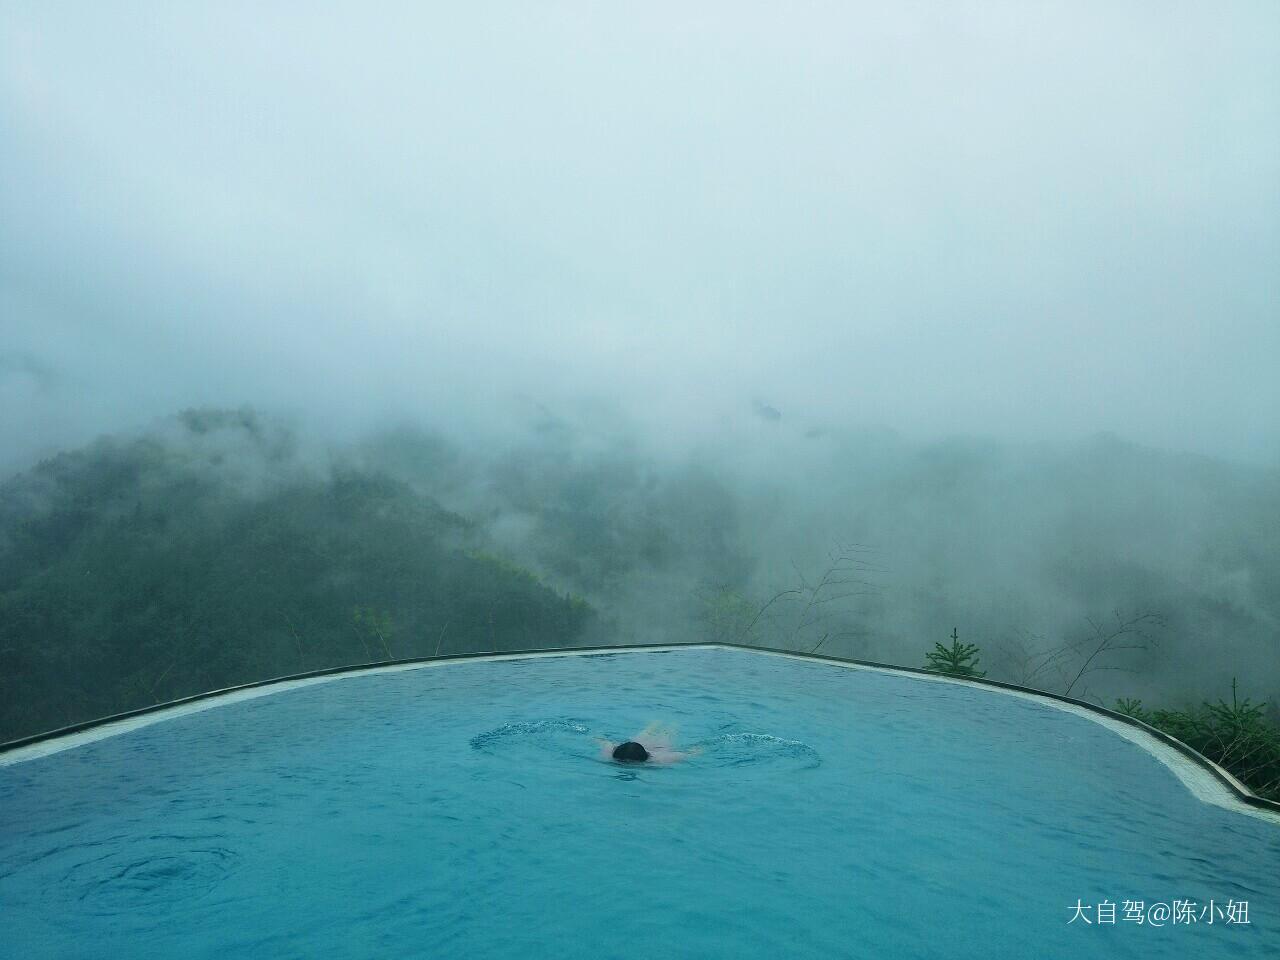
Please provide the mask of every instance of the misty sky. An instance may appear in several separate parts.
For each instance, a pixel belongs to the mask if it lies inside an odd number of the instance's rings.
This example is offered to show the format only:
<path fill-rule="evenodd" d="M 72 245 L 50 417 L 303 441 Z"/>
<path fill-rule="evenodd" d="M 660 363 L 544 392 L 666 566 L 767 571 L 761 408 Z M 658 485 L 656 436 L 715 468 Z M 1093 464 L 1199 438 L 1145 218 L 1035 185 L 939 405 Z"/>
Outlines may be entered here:
<path fill-rule="evenodd" d="M 582 395 L 611 398 L 663 438 L 698 438 L 762 400 L 803 421 L 878 424 L 919 437 L 961 432 L 1013 439 L 1071 439 L 1107 429 L 1144 443 L 1276 464 L 1280 450 L 1280 3 L 515 4 L 366 5 L 45 3 L 9 1 L 0 8 L 0 467 L 11 469 L 58 448 L 200 403 L 289 410 L 350 430 L 398 413 L 478 426 L 510 415 L 512 396 L 554 404 Z"/>

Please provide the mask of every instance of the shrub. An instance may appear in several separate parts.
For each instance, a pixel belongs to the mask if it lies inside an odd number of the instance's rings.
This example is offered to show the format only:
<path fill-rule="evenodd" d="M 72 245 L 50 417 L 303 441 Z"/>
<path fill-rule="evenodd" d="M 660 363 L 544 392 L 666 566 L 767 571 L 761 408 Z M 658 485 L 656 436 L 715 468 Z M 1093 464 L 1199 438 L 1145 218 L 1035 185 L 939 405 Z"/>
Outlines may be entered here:
<path fill-rule="evenodd" d="M 1175 737 L 1227 770 L 1260 797 L 1280 800 L 1280 730 L 1266 719 L 1266 703 L 1255 703 L 1249 699 L 1238 699 L 1237 682 L 1233 679 L 1231 704 L 1219 699 L 1215 704 L 1207 701 L 1189 710 L 1145 710 L 1140 700 L 1124 699 L 1116 700 L 1116 711 L 1143 721 Z"/>
<path fill-rule="evenodd" d="M 935 643 L 935 650 L 926 654 L 926 669 L 948 675 L 975 678 L 985 677 L 986 671 L 977 670 L 979 647 L 975 644 L 963 644 L 958 639 L 958 630 L 953 628 L 951 647 L 945 647 L 940 643 Z"/>

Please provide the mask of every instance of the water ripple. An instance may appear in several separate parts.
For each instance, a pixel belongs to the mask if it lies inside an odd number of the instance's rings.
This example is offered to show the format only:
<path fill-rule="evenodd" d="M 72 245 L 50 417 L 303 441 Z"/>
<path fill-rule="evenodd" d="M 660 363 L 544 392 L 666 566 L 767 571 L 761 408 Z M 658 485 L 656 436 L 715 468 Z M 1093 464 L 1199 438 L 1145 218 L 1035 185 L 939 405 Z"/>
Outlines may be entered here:
<path fill-rule="evenodd" d="M 494 729 L 475 736 L 470 741 L 471 747 L 476 751 L 488 754 L 496 754 L 510 748 L 537 749 L 559 754 L 582 754 L 585 748 L 589 748 L 589 728 L 579 720 L 568 718 L 550 718 L 537 720 L 508 722 Z"/>
<path fill-rule="evenodd" d="M 77 899 L 92 912 L 110 914 L 142 907 L 165 906 L 196 899 L 207 894 L 230 874 L 239 860 L 238 855 L 217 842 L 223 838 L 156 835 L 114 843 L 105 855 L 98 848 L 93 850 L 96 855 L 77 862 L 66 871 L 59 885 L 62 895 Z M 90 845 L 85 845 L 83 852 L 90 851 Z"/>
<path fill-rule="evenodd" d="M 821 758 L 817 751 L 801 741 L 782 738 L 773 735 L 754 733 L 730 733 L 721 735 L 702 744 L 705 758 L 712 766 L 729 767 L 756 766 L 782 767 L 790 770 L 813 769 L 821 765 Z"/>

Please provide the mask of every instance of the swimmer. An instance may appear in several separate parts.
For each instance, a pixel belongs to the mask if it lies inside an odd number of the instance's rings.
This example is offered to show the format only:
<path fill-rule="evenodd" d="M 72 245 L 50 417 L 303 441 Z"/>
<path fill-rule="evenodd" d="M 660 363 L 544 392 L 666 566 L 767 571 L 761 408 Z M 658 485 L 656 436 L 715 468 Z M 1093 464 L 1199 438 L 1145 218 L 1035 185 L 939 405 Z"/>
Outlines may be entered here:
<path fill-rule="evenodd" d="M 674 750 L 674 732 L 669 728 L 653 722 L 631 740 L 618 744 L 605 740 L 599 740 L 602 759 L 611 759 L 624 763 L 640 763 L 669 764 L 676 763 L 702 752 L 697 747 L 687 751 Z"/>

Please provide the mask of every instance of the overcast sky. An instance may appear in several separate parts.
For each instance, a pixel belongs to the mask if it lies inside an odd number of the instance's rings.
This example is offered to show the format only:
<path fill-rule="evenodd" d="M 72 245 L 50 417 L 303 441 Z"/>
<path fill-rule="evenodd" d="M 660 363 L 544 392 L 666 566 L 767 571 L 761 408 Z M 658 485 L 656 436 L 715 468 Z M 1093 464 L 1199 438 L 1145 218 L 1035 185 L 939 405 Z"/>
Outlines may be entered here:
<path fill-rule="evenodd" d="M 887 426 L 907 434 L 1071 439 L 1107 429 L 1140 442 L 1275 464 L 1280 450 L 1280 4 L 1147 2 L 788 4 L 199 4 L 5 2 L 0 9 L 0 466 L 15 468 L 39 454 L 200 403 L 297 411 L 349 429 L 397 412 L 458 423 L 504 416 L 506 398 L 523 394 L 553 404 L 582 394 L 613 398 L 663 437 L 696 437 L 761 399 L 792 417 Z"/>

